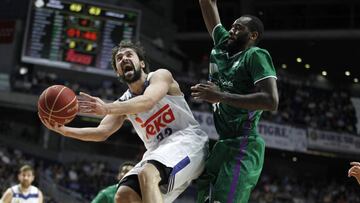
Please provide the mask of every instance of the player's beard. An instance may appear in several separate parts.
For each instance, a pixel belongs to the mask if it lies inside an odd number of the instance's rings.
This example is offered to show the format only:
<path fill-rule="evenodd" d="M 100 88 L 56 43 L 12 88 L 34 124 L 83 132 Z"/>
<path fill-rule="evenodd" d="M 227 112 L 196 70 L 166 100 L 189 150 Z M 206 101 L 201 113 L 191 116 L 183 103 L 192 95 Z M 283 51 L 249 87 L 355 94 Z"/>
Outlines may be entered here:
<path fill-rule="evenodd" d="M 119 79 L 124 82 L 128 84 L 134 83 L 135 82 L 141 78 L 142 73 L 141 68 L 135 68 L 135 67 L 132 63 L 133 69 L 133 73 L 131 77 L 126 77 L 126 73 L 123 73 L 123 75 L 119 75 Z"/>
<path fill-rule="evenodd" d="M 237 36 L 237 38 L 232 41 L 228 41 L 226 48 L 229 53 L 235 53 L 241 51 L 245 49 L 245 47 L 250 39 L 250 36 L 248 32 L 246 32 Z"/>
<path fill-rule="evenodd" d="M 20 182 L 21 187 L 25 189 L 28 188 L 31 184 L 31 183 L 27 181 L 24 181 Z"/>

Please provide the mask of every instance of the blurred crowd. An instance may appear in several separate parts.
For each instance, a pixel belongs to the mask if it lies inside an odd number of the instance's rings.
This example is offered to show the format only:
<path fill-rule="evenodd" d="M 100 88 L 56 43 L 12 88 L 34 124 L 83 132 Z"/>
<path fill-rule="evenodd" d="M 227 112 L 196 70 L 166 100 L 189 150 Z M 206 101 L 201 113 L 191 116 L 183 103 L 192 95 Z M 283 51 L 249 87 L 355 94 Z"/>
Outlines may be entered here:
<path fill-rule="evenodd" d="M 345 90 L 339 89 L 329 90 L 317 88 L 309 85 L 300 83 L 301 84 L 292 83 L 284 78 L 279 78 L 278 82 L 279 96 L 280 101 L 279 104 L 278 111 L 274 112 L 264 112 L 263 119 L 278 123 L 283 123 L 298 126 L 337 132 L 342 133 L 357 134 L 356 125 L 357 120 L 354 107 L 350 99 L 351 95 Z"/>
<path fill-rule="evenodd" d="M 80 194 L 84 198 L 89 200 L 93 199 L 99 190 L 104 187 L 116 183 L 115 177 L 115 173 L 109 170 L 109 169 L 104 162 L 93 162 L 82 161 L 63 165 L 65 164 L 54 164 L 42 169 L 42 173 L 53 180 L 57 184 Z"/>
<path fill-rule="evenodd" d="M 98 191 L 108 185 L 115 184 L 115 172 L 110 170 L 106 163 L 102 162 L 92 162 L 82 161 L 70 163 L 65 165 L 57 162 L 38 159 L 25 154 L 21 151 L 17 149 L 13 150 L 0 145 L 0 181 L 4 184 L 0 184 L 0 192 L 3 193 L 6 188 L 17 183 L 17 178 L 18 168 L 23 164 L 31 164 L 36 170 L 35 185 L 38 185 L 41 176 L 46 176 L 51 178 L 55 183 L 81 195 L 87 201 L 92 199 Z M 356 185 L 356 181 L 349 179 L 344 180 L 337 177 L 318 177 L 315 175 L 312 177 L 299 177 L 295 175 L 291 175 L 282 174 L 282 176 L 271 175 L 264 171 L 256 187 L 252 193 L 249 203 L 356 203 L 360 202 L 360 198 L 359 194 L 360 188 Z M 194 198 L 196 195 L 196 185 L 192 185 L 182 196 L 186 196 Z M 45 202 L 50 203 L 57 202 L 53 199 L 43 190 L 45 197 Z"/>
<path fill-rule="evenodd" d="M 291 176 L 291 177 L 285 176 L 279 177 L 267 174 L 264 171 L 258 184 L 252 193 L 250 203 L 322 203 L 356 203 L 360 202 L 360 198 L 359 193 L 360 189 L 354 184 L 355 182 L 348 183 L 332 178 L 327 179 L 324 177 L 315 177 L 303 178 Z"/>

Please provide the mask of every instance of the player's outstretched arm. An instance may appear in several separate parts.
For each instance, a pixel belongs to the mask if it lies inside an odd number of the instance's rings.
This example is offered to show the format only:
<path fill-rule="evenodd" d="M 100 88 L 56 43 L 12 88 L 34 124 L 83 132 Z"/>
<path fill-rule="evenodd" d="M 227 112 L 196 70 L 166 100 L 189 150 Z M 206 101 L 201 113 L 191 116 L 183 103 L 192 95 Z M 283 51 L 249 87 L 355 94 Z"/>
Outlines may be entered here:
<path fill-rule="evenodd" d="M 124 119 L 125 121 L 125 116 L 123 115 L 109 115 L 105 116 L 97 127 L 78 128 L 68 127 L 66 126 L 50 125 L 48 121 L 40 118 L 43 124 L 49 129 L 65 136 L 85 141 L 103 141 L 105 140 L 122 126 Z"/>
<path fill-rule="evenodd" d="M 353 166 L 349 169 L 348 173 L 348 177 L 352 177 L 351 176 L 355 178 L 356 178 L 356 179 L 360 186 L 360 162 L 352 162 L 349 164 Z"/>
<path fill-rule="evenodd" d="M 150 84 L 142 95 L 135 97 L 126 101 L 116 103 L 106 104 L 106 109 L 107 107 L 108 114 L 118 114 L 122 115 L 127 114 L 134 114 L 148 111 L 154 107 L 156 103 L 157 103 L 168 93 L 170 86 L 173 82 L 173 78 L 171 74 L 168 70 L 164 69 L 159 69 L 154 72 L 150 80 Z"/>
<path fill-rule="evenodd" d="M 274 78 L 268 78 L 258 82 L 255 86 L 259 89 L 259 92 L 244 95 L 240 94 L 229 93 L 220 91 L 218 87 L 214 84 L 210 82 L 206 84 L 198 84 L 192 87 L 191 88 L 193 97 L 198 100 L 203 100 L 211 103 L 215 103 L 219 102 L 224 103 L 236 107 L 251 110 L 269 110 L 273 111 L 277 109 L 278 105 L 278 95 L 276 81 Z"/>
<path fill-rule="evenodd" d="M 220 24 L 220 19 L 218 10 L 216 0 L 199 0 L 200 5 L 203 18 L 206 25 L 206 27 L 208 31 L 212 38 L 212 34 L 213 30 L 216 25 Z"/>
<path fill-rule="evenodd" d="M 10 188 L 8 188 L 5 192 L 0 200 L 1 203 L 10 203 L 12 200 L 12 196 L 13 196 L 12 192 Z"/>

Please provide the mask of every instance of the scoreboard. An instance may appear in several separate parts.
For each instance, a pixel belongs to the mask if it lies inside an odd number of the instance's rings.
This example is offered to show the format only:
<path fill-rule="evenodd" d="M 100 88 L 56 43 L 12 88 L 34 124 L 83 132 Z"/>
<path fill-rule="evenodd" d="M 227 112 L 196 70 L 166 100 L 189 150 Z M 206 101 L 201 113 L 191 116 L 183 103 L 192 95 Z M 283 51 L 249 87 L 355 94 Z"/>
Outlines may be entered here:
<path fill-rule="evenodd" d="M 58 0 L 31 0 L 30 3 L 21 59 L 24 62 L 53 67 L 63 68 L 103 74 L 108 75 L 114 75 L 113 70 L 110 64 L 112 48 L 118 44 L 122 39 L 138 40 L 140 19 L 140 12 L 133 9 L 102 5 L 78 1 Z"/>

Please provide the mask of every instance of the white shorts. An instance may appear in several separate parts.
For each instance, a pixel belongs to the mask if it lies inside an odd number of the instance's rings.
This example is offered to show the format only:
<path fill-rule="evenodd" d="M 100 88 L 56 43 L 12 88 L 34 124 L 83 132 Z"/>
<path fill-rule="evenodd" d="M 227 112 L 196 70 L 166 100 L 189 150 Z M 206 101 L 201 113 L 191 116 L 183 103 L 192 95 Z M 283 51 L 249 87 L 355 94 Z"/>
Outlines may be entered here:
<path fill-rule="evenodd" d="M 172 202 L 190 185 L 192 180 L 197 179 L 203 171 L 208 149 L 208 139 L 207 135 L 196 130 L 196 132 L 192 129 L 186 129 L 178 133 L 176 133 L 164 139 L 156 149 L 146 151 L 141 161 L 131 170 L 124 176 L 137 175 L 148 160 L 156 160 L 164 165 L 173 169 L 169 177 L 169 181 L 167 187 L 167 191 L 162 190 L 164 203 L 168 203 Z"/>

